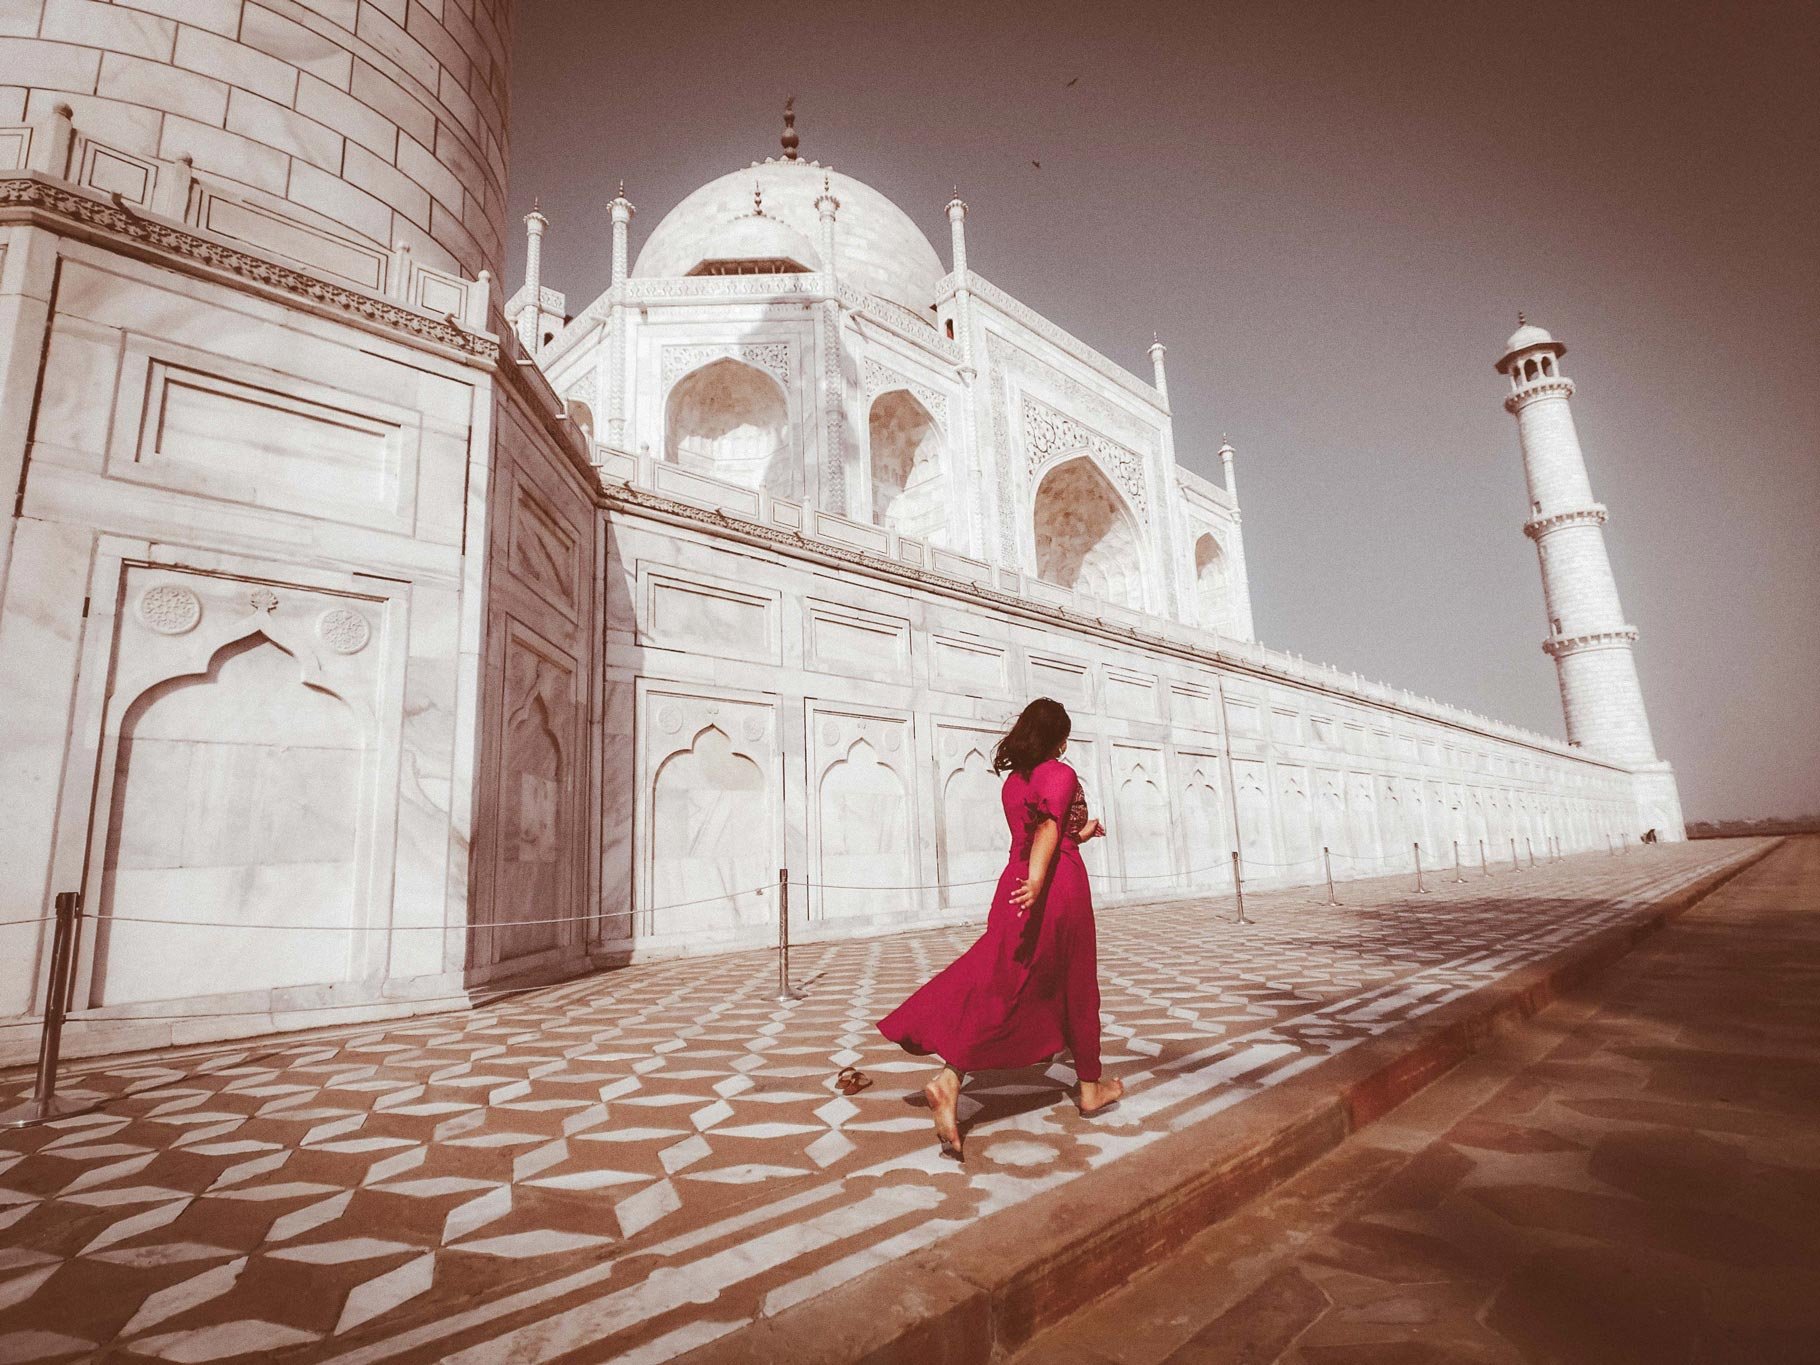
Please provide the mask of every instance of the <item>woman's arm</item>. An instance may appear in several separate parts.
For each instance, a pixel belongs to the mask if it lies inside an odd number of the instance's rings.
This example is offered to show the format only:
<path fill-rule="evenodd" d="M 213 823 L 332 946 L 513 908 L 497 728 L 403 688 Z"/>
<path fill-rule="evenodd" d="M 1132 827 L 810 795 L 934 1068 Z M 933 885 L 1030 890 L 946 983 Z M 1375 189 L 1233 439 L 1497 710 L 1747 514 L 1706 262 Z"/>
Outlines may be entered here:
<path fill-rule="evenodd" d="M 1012 891 L 1011 900 L 1019 909 L 1029 909 L 1041 895 L 1055 853 L 1060 843 L 1060 831 L 1058 823 L 1053 819 L 1046 819 L 1038 827 L 1033 837 L 1027 880 Z"/>

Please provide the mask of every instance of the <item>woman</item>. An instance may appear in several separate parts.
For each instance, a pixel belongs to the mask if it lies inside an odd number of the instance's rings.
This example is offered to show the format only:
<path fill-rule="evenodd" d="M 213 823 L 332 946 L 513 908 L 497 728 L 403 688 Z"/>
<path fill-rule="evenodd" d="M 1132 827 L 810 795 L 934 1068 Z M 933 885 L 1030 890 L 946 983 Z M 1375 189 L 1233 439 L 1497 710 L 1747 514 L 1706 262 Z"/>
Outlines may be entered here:
<path fill-rule="evenodd" d="M 956 1109 L 965 1071 L 1035 1066 L 1067 1047 L 1080 1080 L 1078 1103 L 1083 1116 L 1095 1115 L 1116 1102 L 1124 1091 L 1119 1080 L 1101 1080 L 1096 941 L 1089 886 L 1078 845 L 1105 832 L 1099 820 L 1089 818 L 1077 776 L 1060 758 L 1072 728 L 1070 718 L 1059 702 L 1041 697 L 1029 704 L 995 750 L 994 772 L 1008 772 L 1001 799 L 1011 836 L 1010 858 L 999 878 L 985 933 L 973 946 L 878 1024 L 882 1033 L 915 1055 L 937 1054 L 945 1065 L 924 1088 L 944 1155 L 963 1156 Z"/>

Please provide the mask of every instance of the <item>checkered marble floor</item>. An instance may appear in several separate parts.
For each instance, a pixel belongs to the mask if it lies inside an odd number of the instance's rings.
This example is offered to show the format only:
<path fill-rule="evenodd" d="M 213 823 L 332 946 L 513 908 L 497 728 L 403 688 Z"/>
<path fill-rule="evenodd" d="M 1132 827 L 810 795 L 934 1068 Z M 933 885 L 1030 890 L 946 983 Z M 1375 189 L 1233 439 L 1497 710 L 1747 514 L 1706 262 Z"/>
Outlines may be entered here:
<path fill-rule="evenodd" d="M 1229 897 L 1102 911 L 1099 925 L 1107 1068 L 1131 1087 L 1118 1111 L 1087 1123 L 1064 1100 L 1069 1066 L 971 1077 L 963 1104 L 967 1165 L 939 1158 L 919 1092 L 932 1067 L 883 1042 L 872 1023 L 977 936 L 970 928 L 801 948 L 792 956 L 801 1001 L 777 1003 L 774 958 L 752 953 L 647 964 L 522 994 L 461 1014 L 72 1067 L 69 1083 L 108 1097 L 92 1113 L 0 1136 L 0 1360 L 222 1361 L 263 1357 L 335 1362 L 663 1361 L 816 1294 L 1233 1105 L 1329 1057 L 1615 923 L 1753 846 L 1739 840 L 1590 856 L 1408 894 L 1408 878 L 1347 884 L 1342 908 L 1316 904 L 1306 889 L 1247 896 L 1252 925 L 1235 924 Z M 862 1066 L 877 1084 L 851 1100 L 832 1089 L 836 1069 Z M 16 1075 L 0 1091 L 23 1095 L 30 1077 Z"/>

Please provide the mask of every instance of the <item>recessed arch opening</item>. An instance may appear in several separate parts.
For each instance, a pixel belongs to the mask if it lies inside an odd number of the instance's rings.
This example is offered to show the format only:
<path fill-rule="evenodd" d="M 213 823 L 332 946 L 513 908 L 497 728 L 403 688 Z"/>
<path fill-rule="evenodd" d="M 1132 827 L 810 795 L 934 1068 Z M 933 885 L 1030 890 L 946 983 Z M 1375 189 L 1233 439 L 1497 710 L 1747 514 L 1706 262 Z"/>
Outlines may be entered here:
<path fill-rule="evenodd" d="M 945 490 L 945 443 L 941 429 L 928 409 L 908 390 L 896 389 L 880 394 L 869 408 L 868 425 L 873 522 L 907 536 L 943 544 L 948 518 Z"/>
<path fill-rule="evenodd" d="M 723 357 L 687 374 L 671 389 L 666 402 L 665 459 L 689 470 L 747 488 L 762 488 L 780 497 L 797 497 L 797 472 L 790 448 L 788 409 L 783 390 L 770 375 L 741 361 Z"/>
<path fill-rule="evenodd" d="M 1032 505 L 1037 574 L 1045 580 L 1113 604 L 1142 610 L 1145 604 L 1141 548 L 1135 519 L 1109 480 L 1090 457 L 1081 455 L 1058 464 L 1041 479 Z"/>

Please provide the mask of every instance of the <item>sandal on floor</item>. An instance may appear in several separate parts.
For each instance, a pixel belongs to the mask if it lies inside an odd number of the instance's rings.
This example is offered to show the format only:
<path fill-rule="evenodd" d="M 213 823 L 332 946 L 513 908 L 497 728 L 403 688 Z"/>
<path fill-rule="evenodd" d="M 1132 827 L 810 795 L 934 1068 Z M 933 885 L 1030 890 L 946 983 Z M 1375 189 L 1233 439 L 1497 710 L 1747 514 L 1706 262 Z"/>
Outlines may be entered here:
<path fill-rule="evenodd" d="M 836 1088 L 844 1095 L 854 1095 L 870 1087 L 873 1083 L 872 1079 L 855 1067 L 847 1066 L 838 1073 L 835 1080 Z"/>

